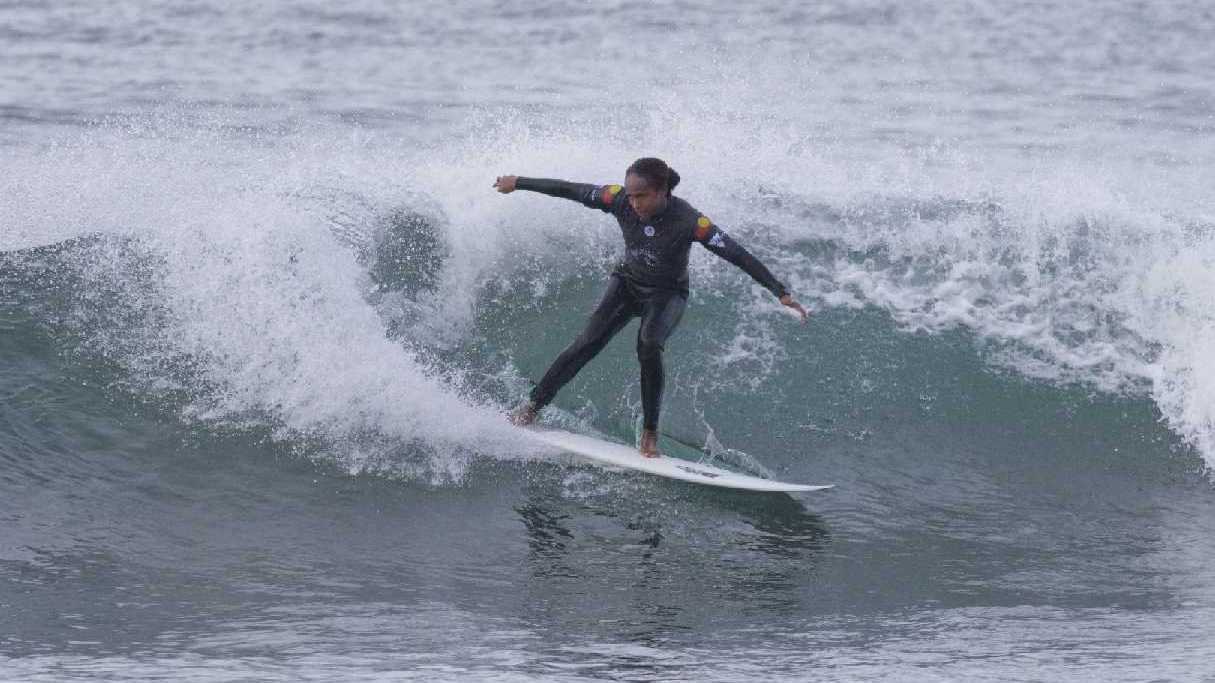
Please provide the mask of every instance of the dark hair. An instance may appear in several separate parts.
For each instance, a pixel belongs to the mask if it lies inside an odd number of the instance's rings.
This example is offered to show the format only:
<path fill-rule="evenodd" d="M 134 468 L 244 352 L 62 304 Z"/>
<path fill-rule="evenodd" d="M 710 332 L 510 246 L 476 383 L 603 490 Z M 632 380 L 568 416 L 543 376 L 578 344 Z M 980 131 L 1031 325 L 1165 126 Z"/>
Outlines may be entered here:
<path fill-rule="evenodd" d="M 627 168 L 626 175 L 634 174 L 644 179 L 646 183 L 650 188 L 660 191 L 665 189 L 668 196 L 681 180 L 679 174 L 662 160 L 657 158 L 647 157 L 638 159 Z"/>

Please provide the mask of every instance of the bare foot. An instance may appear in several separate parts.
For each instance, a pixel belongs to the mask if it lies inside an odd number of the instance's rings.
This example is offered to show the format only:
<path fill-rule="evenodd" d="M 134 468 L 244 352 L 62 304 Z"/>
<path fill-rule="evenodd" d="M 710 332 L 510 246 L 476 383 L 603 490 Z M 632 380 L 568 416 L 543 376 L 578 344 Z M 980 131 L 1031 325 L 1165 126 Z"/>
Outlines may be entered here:
<path fill-rule="evenodd" d="M 645 429 L 642 434 L 639 450 L 643 457 L 652 458 L 662 457 L 658 449 L 658 433 L 654 430 Z"/>
<path fill-rule="evenodd" d="M 509 421 L 516 426 L 527 426 L 533 424 L 537 418 L 538 412 L 534 404 L 530 401 L 525 401 L 510 414 Z"/>

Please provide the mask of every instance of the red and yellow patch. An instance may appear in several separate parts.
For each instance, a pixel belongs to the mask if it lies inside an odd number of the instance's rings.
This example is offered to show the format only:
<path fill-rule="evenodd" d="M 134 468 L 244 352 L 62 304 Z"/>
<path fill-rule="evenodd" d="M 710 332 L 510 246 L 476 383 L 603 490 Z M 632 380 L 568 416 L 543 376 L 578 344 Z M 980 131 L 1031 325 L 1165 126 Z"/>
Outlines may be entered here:
<path fill-rule="evenodd" d="M 702 215 L 698 218 L 696 223 L 695 238 L 702 241 L 708 236 L 712 227 L 712 222 L 706 217 Z"/>
<path fill-rule="evenodd" d="M 622 186 L 618 184 L 613 184 L 604 187 L 601 194 L 601 200 L 603 204 L 608 205 L 612 204 L 616 195 L 622 190 Z"/>

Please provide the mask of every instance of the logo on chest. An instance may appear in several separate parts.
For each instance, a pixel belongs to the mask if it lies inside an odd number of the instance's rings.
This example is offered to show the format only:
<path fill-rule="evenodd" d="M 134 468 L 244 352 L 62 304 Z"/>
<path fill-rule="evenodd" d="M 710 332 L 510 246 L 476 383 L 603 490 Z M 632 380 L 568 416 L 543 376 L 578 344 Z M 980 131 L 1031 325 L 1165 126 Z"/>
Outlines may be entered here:
<path fill-rule="evenodd" d="M 651 225 L 645 225 L 643 231 L 646 237 L 654 237 L 655 233 L 655 228 Z"/>

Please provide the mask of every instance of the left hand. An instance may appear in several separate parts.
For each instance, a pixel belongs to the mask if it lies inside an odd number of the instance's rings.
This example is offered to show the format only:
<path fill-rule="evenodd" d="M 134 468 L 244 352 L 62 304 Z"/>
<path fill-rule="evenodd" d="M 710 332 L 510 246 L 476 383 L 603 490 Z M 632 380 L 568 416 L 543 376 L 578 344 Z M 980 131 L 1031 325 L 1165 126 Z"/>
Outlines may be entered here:
<path fill-rule="evenodd" d="M 794 310 L 799 314 L 802 322 L 804 325 L 808 320 L 809 314 L 804 307 L 792 298 L 791 294 L 786 294 L 779 299 L 781 304 Z"/>

